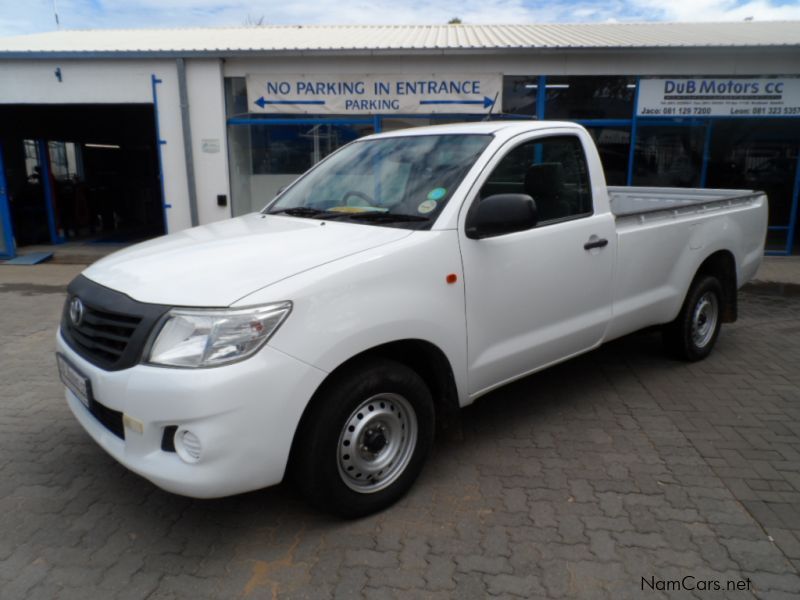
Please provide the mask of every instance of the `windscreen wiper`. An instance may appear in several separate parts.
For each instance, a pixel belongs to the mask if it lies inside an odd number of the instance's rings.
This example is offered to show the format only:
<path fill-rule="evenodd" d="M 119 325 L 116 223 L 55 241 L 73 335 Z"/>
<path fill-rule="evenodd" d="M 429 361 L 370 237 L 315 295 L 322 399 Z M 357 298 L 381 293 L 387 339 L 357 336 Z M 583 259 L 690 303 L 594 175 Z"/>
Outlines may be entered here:
<path fill-rule="evenodd" d="M 429 221 L 429 217 L 405 214 L 397 214 L 385 212 L 371 212 L 345 213 L 349 219 L 361 221 L 386 223 L 395 222 L 418 222 Z"/>
<path fill-rule="evenodd" d="M 358 221 L 377 223 L 408 222 L 422 222 L 429 221 L 428 217 L 404 214 L 396 214 L 385 212 L 370 211 L 360 212 L 346 212 L 331 210 L 324 210 L 303 206 L 295 207 L 284 208 L 268 212 L 267 214 L 285 214 L 292 216 L 325 219 L 346 219 Z"/>
<path fill-rule="evenodd" d="M 270 211 L 266 214 L 286 214 L 290 216 L 304 217 L 317 218 L 321 217 L 326 218 L 337 217 L 341 214 L 330 211 L 303 206 L 298 207 L 292 207 L 279 209 L 272 211 Z"/>

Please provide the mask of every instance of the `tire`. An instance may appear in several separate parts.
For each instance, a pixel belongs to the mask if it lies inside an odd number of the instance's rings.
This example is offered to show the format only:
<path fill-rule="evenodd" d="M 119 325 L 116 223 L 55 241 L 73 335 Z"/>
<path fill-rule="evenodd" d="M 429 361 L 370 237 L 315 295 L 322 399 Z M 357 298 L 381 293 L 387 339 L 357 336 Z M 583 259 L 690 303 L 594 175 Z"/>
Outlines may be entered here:
<path fill-rule="evenodd" d="M 712 351 L 720 332 L 723 296 L 722 286 L 719 280 L 712 276 L 699 276 L 692 284 L 680 312 L 675 320 L 666 326 L 663 333 L 665 345 L 669 352 L 679 358 L 692 362 L 705 359 Z"/>
<path fill-rule="evenodd" d="M 346 518 L 355 518 L 379 511 L 391 505 L 405 494 L 419 475 L 432 446 L 435 428 L 434 406 L 430 391 L 417 373 L 401 363 L 383 359 L 369 359 L 352 366 L 333 377 L 313 400 L 303 420 L 293 449 L 292 474 L 303 495 L 315 506 Z"/>

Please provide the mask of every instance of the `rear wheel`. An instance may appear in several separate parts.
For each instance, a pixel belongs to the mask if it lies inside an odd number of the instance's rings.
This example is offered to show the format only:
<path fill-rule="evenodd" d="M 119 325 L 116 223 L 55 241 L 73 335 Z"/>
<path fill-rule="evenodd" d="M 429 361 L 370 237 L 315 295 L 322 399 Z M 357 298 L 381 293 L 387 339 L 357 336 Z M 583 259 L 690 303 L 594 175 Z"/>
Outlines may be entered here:
<path fill-rule="evenodd" d="M 318 507 L 346 517 L 358 517 L 378 511 L 394 503 L 409 489 L 417 477 L 431 448 L 434 432 L 434 409 L 430 392 L 422 379 L 411 369 L 392 360 L 370 359 L 347 369 L 333 378 L 314 401 L 303 421 L 294 450 L 294 477 L 305 496 Z"/>
<path fill-rule="evenodd" d="M 702 360 L 710 354 L 716 342 L 721 326 L 722 286 L 718 279 L 712 276 L 701 276 L 693 282 L 678 317 L 664 329 L 664 339 L 667 349 L 677 357 L 690 361 Z"/>

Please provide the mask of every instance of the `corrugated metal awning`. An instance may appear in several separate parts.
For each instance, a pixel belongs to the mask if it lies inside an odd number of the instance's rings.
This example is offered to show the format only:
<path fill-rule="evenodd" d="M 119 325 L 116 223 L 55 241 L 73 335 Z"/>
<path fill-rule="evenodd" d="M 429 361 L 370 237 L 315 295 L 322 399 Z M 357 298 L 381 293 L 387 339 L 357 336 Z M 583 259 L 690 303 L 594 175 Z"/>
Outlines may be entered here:
<path fill-rule="evenodd" d="M 278 26 L 220 28 L 64 31 L 0 38 L 0 57 L 10 58 L 31 56 L 164 55 L 218 54 L 223 55 L 279 53 L 429 51 L 466 51 L 560 49 L 667 48 L 715 47 L 800 47 L 800 21 L 778 22 L 558 24 L 512 25 L 424 25 Z"/>

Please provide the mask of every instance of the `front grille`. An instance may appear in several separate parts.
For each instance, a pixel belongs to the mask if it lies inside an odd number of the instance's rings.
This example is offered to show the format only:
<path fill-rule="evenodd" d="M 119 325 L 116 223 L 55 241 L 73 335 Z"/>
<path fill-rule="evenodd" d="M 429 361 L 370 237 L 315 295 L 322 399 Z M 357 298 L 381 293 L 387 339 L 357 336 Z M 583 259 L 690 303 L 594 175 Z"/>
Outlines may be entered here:
<path fill-rule="evenodd" d="M 80 275 L 70 283 L 61 321 L 61 332 L 68 345 L 86 360 L 105 370 L 113 371 L 132 367 L 140 361 L 151 331 L 170 307 L 162 305 L 139 302 L 122 293 L 111 290 Z M 70 315 L 70 304 L 75 297 L 80 298 L 84 308 L 83 317 L 76 325 Z"/>
<path fill-rule="evenodd" d="M 123 413 L 109 408 L 94 399 L 91 399 L 89 409 L 92 415 L 112 433 L 124 441 L 125 438 L 123 420 Z"/>
<path fill-rule="evenodd" d="M 84 314 L 80 325 L 76 326 L 72 324 L 67 314 L 67 323 L 74 342 L 84 356 L 93 356 L 96 361 L 114 364 L 123 356 L 133 333 L 141 322 L 141 318 L 100 310 L 84 302 Z"/>

